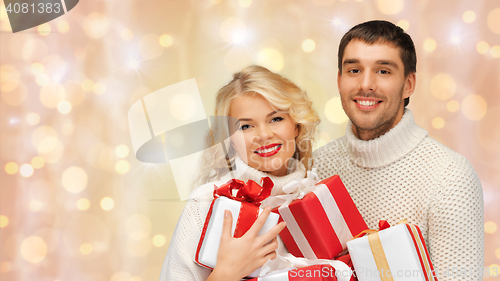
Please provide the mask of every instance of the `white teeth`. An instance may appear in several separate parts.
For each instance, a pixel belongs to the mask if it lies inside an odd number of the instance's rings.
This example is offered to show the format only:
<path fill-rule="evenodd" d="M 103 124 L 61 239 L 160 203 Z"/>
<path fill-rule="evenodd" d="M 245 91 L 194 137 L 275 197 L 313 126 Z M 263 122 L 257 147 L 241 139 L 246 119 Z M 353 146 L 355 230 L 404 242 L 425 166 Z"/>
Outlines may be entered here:
<path fill-rule="evenodd" d="M 374 101 L 360 100 L 356 100 L 356 102 L 364 106 L 371 106 L 376 104 L 377 102 L 378 101 Z"/>
<path fill-rule="evenodd" d="M 268 153 L 277 149 L 281 146 L 279 145 L 275 146 L 274 147 L 262 150 L 257 150 L 256 152 L 260 154 Z"/>

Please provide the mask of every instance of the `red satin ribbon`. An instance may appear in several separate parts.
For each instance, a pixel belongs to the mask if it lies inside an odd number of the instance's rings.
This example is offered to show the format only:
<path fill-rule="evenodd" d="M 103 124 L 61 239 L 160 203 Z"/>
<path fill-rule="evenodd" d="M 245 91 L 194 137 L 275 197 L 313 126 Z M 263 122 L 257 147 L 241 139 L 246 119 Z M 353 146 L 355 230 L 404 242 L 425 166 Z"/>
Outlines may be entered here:
<path fill-rule="evenodd" d="M 252 180 L 248 180 L 246 184 L 243 181 L 235 179 L 231 179 L 225 184 L 218 187 L 214 185 L 214 198 L 224 196 L 236 201 L 242 202 L 233 237 L 238 238 L 244 235 L 251 227 L 257 218 L 259 211 L 259 206 L 263 200 L 270 196 L 274 184 L 269 177 L 263 177 L 261 180 L 262 186 Z M 237 194 L 233 197 L 233 190 L 237 190 Z"/>
<path fill-rule="evenodd" d="M 236 201 L 247 202 L 260 207 L 260 202 L 270 196 L 272 189 L 274 185 L 272 181 L 269 177 L 263 177 L 261 180 L 262 186 L 258 184 L 252 180 L 248 180 L 246 184 L 242 181 L 237 179 L 230 179 L 227 183 L 222 185 L 218 187 L 214 185 L 214 198 L 224 196 Z M 233 197 L 233 190 L 238 190 L 236 195 Z"/>

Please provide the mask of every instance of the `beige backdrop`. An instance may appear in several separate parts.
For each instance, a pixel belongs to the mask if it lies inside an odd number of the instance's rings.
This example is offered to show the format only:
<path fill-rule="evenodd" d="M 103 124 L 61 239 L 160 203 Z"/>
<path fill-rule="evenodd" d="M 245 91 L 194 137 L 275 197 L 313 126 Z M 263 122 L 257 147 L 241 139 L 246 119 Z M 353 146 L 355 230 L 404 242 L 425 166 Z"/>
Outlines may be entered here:
<path fill-rule="evenodd" d="M 65 15 L 39 27 L 13 34 L 2 2 L 0 44 L 1 73 L 0 136 L 1 145 L 0 198 L 0 280 L 80 281 L 157 281 L 165 253 L 184 203 L 179 201 L 169 164 L 145 164 L 136 160 L 131 144 L 127 113 L 132 104 L 153 91 L 190 78 L 196 78 L 206 113 L 213 113 L 215 92 L 231 79 L 231 74 L 250 64 L 261 64 L 286 76 L 307 91 L 322 119 L 317 147 L 344 134 L 347 118 L 341 108 L 336 84 L 338 43 L 342 35 L 355 24 L 372 19 L 387 19 L 403 27 L 414 39 L 418 55 L 417 88 L 409 106 L 413 110 L 417 124 L 429 131 L 430 136 L 466 156 L 475 168 L 483 185 L 485 204 L 486 266 L 499 271 L 500 257 L 499 227 L 500 223 L 500 60 L 500 2 L 493 0 L 476 1 L 344 0 L 203 1 L 191 0 L 82 0 L 75 8 Z"/>

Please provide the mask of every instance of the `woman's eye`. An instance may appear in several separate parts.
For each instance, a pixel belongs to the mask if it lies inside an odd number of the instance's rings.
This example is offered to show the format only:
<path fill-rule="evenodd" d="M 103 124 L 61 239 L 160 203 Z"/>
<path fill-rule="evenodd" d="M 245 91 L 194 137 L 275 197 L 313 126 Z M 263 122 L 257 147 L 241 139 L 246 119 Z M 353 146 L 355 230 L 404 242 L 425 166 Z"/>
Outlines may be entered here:
<path fill-rule="evenodd" d="M 245 124 L 247 125 L 243 125 L 238 129 L 242 130 L 245 130 L 251 127 L 249 126 L 251 125 Z"/>
<path fill-rule="evenodd" d="M 278 122 L 283 120 L 283 118 L 281 117 L 275 117 L 270 121 L 273 122 Z"/>

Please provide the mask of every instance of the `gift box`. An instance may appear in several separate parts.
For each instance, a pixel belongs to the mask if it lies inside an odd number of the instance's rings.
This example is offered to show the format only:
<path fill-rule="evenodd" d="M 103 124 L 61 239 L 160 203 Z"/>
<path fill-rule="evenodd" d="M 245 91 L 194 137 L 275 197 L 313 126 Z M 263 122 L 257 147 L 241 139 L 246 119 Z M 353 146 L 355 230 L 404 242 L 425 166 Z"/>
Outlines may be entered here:
<path fill-rule="evenodd" d="M 400 223 L 398 225 L 381 230 L 353 240 L 348 242 L 347 246 L 355 269 L 355 273 L 359 281 L 385 280 L 424 281 L 438 281 L 434 274 L 434 270 L 422 235 L 418 226 L 407 223 Z"/>
<path fill-rule="evenodd" d="M 304 257 L 308 259 L 332 259 L 343 251 L 346 247 L 346 243 L 356 235 L 367 228 L 367 226 L 338 175 L 322 180 L 312 187 L 306 187 L 311 191 L 306 194 L 300 199 L 296 199 L 288 203 L 284 203 L 278 208 L 272 210 L 280 214 L 280 221 L 284 220 L 287 224 L 286 228 L 280 233 L 280 237 L 286 246 L 289 252 L 298 257 Z"/>
<path fill-rule="evenodd" d="M 216 266 L 217 260 L 217 255 L 223 227 L 224 211 L 229 210 L 232 214 L 233 219 L 231 233 L 236 238 L 243 236 L 246 232 L 253 224 L 263 209 L 259 208 L 260 202 L 269 196 L 274 183 L 267 177 L 262 179 L 262 186 L 251 180 L 249 180 L 246 184 L 239 180 L 231 180 L 227 183 L 219 187 L 215 186 L 214 193 L 214 199 L 211 204 L 199 241 L 197 249 L 195 253 L 194 260 L 199 265 L 212 269 Z M 257 235 L 261 235 L 267 232 L 278 223 L 279 215 L 271 213 Z M 248 277 L 255 277 L 259 275 L 260 269 L 258 269 Z"/>
<path fill-rule="evenodd" d="M 299 269 L 284 270 L 270 273 L 261 277 L 255 278 L 247 281 L 337 281 L 335 273 L 336 271 L 334 267 L 328 264 L 321 264 L 319 265 L 314 265 L 306 267 Z"/>

